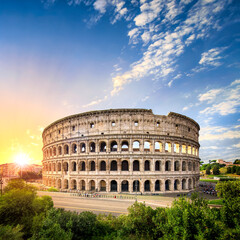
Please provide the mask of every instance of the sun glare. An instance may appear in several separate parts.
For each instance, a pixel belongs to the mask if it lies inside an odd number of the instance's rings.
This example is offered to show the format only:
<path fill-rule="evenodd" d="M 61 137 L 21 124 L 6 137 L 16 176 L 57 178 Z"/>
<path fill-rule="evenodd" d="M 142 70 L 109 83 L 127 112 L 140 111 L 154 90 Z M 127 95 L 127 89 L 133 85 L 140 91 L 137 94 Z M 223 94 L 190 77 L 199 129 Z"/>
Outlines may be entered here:
<path fill-rule="evenodd" d="M 29 164 L 30 160 L 30 158 L 27 154 L 23 153 L 19 153 L 15 155 L 14 158 L 14 162 L 19 165 L 22 166 Z"/>

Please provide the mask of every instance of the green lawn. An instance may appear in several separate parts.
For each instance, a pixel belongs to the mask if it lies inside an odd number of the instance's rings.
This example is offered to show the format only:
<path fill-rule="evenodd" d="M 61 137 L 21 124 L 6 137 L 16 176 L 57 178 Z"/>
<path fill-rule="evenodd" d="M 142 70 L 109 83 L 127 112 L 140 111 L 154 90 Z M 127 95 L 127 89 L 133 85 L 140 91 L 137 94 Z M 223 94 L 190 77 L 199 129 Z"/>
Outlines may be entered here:
<path fill-rule="evenodd" d="M 222 205 L 223 205 L 223 200 L 221 199 L 217 199 L 213 200 L 209 200 L 208 203 L 209 204 Z"/>

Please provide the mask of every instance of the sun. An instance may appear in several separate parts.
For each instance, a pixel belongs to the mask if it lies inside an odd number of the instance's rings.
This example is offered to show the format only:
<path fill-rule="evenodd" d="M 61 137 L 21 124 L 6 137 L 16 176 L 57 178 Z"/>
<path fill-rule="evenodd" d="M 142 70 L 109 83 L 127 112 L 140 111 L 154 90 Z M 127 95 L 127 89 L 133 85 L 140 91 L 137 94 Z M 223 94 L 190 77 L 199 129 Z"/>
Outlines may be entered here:
<path fill-rule="evenodd" d="M 29 164 L 30 160 L 30 158 L 28 154 L 24 153 L 19 153 L 15 155 L 14 158 L 14 162 L 19 165 L 22 166 Z"/>

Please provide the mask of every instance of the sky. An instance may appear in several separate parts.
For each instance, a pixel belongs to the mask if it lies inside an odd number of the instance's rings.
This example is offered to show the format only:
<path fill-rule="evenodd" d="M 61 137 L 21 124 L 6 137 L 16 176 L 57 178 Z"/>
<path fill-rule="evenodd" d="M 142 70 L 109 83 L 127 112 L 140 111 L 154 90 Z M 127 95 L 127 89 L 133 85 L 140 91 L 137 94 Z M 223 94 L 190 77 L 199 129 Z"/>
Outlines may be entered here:
<path fill-rule="evenodd" d="M 12 162 L 21 154 L 27 156 L 31 163 L 42 164 L 42 130 L 57 119 L 73 114 L 94 110 L 117 108 L 141 108 L 152 109 L 154 114 L 167 115 L 170 111 L 188 116 L 200 124 L 200 159 L 206 162 L 211 159 L 221 159 L 232 161 L 240 157 L 240 1 L 234 0 L 85 0 L 0 0 L 0 146 L 0 163 Z"/>

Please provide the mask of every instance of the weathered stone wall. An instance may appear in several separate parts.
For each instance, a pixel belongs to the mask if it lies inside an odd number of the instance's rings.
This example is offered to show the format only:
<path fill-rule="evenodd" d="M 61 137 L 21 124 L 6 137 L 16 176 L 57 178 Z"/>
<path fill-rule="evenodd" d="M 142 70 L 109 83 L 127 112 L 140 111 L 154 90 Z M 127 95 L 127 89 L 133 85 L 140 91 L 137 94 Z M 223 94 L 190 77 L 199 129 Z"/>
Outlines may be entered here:
<path fill-rule="evenodd" d="M 96 191 L 110 192 L 112 191 L 132 193 L 137 190 L 144 193 L 157 193 L 169 191 L 181 192 L 190 190 L 197 186 L 199 178 L 199 146 L 198 139 L 200 126 L 193 120 L 185 116 L 175 113 L 170 113 L 166 116 L 158 115 L 153 115 L 152 110 L 140 109 L 109 109 L 111 110 L 94 111 L 70 116 L 59 120 L 53 123 L 46 128 L 43 133 L 43 175 L 44 183 L 49 186 L 53 186 L 63 189 L 75 189 L 81 191 L 98 190 Z"/>

